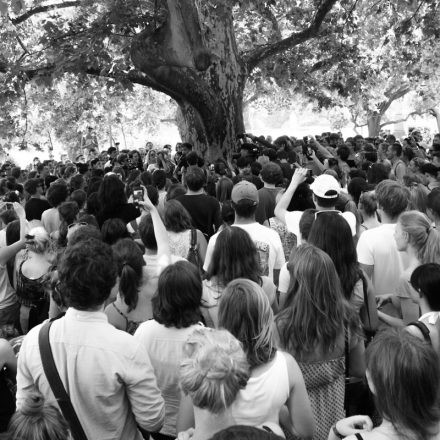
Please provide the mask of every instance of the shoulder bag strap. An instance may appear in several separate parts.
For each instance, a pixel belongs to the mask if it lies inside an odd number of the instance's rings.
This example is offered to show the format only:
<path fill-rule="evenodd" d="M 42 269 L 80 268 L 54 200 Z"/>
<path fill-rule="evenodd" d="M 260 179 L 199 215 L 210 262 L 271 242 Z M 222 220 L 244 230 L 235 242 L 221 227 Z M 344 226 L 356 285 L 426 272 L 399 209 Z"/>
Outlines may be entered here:
<path fill-rule="evenodd" d="M 53 321 L 49 321 L 40 328 L 38 341 L 43 368 L 47 379 L 64 417 L 68 423 L 74 440 L 87 440 L 86 436 L 68 395 L 62 382 L 55 364 L 49 338 L 49 331 Z"/>
<path fill-rule="evenodd" d="M 193 250 L 196 248 L 197 242 L 197 233 L 196 229 L 191 229 L 191 240 L 190 245 Z"/>
<path fill-rule="evenodd" d="M 414 326 L 419 329 L 419 330 L 422 334 L 425 341 L 430 343 L 432 346 L 432 342 L 430 336 L 430 331 L 426 325 L 423 322 L 419 321 L 416 321 L 409 323 L 408 326 Z"/>

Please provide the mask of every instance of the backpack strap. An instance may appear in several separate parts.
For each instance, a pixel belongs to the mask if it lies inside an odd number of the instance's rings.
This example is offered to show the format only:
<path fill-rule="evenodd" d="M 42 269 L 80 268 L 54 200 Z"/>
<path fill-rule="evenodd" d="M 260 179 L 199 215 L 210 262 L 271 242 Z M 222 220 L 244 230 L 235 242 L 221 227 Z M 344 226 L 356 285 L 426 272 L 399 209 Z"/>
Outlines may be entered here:
<path fill-rule="evenodd" d="M 361 434 L 359 433 L 355 433 L 355 438 L 356 436 L 357 440 L 364 440 Z"/>
<path fill-rule="evenodd" d="M 190 245 L 192 250 L 196 249 L 197 243 L 197 233 L 196 229 L 192 228 L 191 231 L 191 238 Z"/>
<path fill-rule="evenodd" d="M 409 323 L 408 326 L 414 326 L 419 329 L 419 330 L 422 334 L 425 341 L 430 343 L 432 346 L 432 343 L 430 335 L 430 331 L 428 327 L 422 322 L 420 321 L 416 321 Z"/>
<path fill-rule="evenodd" d="M 74 440 L 87 440 L 87 438 L 73 406 L 69 396 L 66 391 L 58 372 L 53 356 L 52 350 L 50 345 L 49 334 L 53 321 L 49 321 L 41 327 L 38 339 L 40 354 L 45 375 L 64 417 L 68 423 Z"/>

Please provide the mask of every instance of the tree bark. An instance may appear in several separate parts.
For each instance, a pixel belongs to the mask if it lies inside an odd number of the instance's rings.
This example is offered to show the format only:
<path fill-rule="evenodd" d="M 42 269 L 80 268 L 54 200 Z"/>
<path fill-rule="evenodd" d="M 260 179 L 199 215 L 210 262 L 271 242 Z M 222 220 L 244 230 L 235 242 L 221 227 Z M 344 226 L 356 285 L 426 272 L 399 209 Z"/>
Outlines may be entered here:
<path fill-rule="evenodd" d="M 382 117 L 382 115 L 381 114 L 377 112 L 373 112 L 368 115 L 367 123 L 368 127 L 368 131 L 369 137 L 375 137 L 379 136 L 380 130 L 380 125 Z"/>

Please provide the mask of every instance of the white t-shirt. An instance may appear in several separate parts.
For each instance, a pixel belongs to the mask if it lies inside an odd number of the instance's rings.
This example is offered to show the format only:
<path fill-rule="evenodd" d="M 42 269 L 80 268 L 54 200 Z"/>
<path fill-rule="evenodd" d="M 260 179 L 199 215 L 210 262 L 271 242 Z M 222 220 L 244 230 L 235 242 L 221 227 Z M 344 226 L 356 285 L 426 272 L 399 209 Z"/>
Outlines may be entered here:
<path fill-rule="evenodd" d="M 285 220 L 286 226 L 289 232 L 291 232 L 295 234 L 297 238 L 297 244 L 298 246 L 302 244 L 301 236 L 299 226 L 300 221 L 304 211 L 293 211 L 291 212 L 286 212 L 285 216 Z M 348 223 L 351 229 L 352 235 L 355 236 L 356 234 L 356 217 L 351 211 L 341 212 L 341 215 Z"/>
<path fill-rule="evenodd" d="M 282 266 L 285 262 L 284 252 L 279 234 L 272 229 L 255 222 L 256 223 L 244 224 L 237 224 L 231 225 L 244 229 L 250 236 L 257 248 L 260 258 L 260 262 L 262 269 L 262 276 L 268 276 L 273 282 L 273 271 L 281 269 Z M 203 269 L 207 271 L 209 267 L 217 238 L 219 234 L 219 232 L 210 238 L 208 245 Z"/>
<path fill-rule="evenodd" d="M 394 237 L 395 224 L 384 224 L 380 226 L 363 232 L 359 239 L 357 247 L 358 262 L 367 265 L 373 265 L 374 267 L 372 280 L 376 295 L 395 294 L 398 286 L 400 277 L 402 274 L 406 265 L 402 253 L 398 251 Z"/>

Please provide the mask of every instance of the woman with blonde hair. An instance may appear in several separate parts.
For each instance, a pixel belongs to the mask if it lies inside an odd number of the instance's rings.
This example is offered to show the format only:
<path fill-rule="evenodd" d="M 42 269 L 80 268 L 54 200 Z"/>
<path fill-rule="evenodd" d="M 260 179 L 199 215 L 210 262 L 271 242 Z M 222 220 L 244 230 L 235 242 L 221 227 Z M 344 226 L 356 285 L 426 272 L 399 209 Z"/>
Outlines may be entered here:
<path fill-rule="evenodd" d="M 284 437 L 280 424 L 280 411 L 286 404 L 289 412 L 288 420 L 283 420 L 287 428 L 301 438 L 312 438 L 314 430 L 314 420 L 302 373 L 297 363 L 292 356 L 277 349 L 275 343 L 273 331 L 273 313 L 268 299 L 261 286 L 249 279 L 236 279 L 228 284 L 222 295 L 219 308 L 219 326 L 231 332 L 243 345 L 251 369 L 251 376 L 245 388 L 239 391 L 237 398 L 232 407 L 232 414 L 237 424 L 253 426 L 269 425 L 274 433 Z"/>
<path fill-rule="evenodd" d="M 37 391 L 32 391 L 27 395 L 22 404 L 20 410 L 14 414 L 9 425 L 7 438 L 10 440 L 67 440 L 71 438 L 69 432 L 68 424 L 64 419 L 59 410 L 53 405 L 45 403 L 43 395 Z"/>
<path fill-rule="evenodd" d="M 419 304 L 418 306 L 419 295 L 410 282 L 411 275 L 416 268 L 422 264 L 431 263 L 440 263 L 440 235 L 436 229 L 431 226 L 431 223 L 426 215 L 418 211 L 409 211 L 401 213 L 397 223 L 394 235 L 398 251 L 406 253 L 409 262 L 408 267 L 400 277 L 397 289 L 397 295 L 391 294 L 382 296 L 378 305 L 381 306 L 387 302 L 391 302 L 401 317 L 392 317 L 379 310 L 378 315 L 380 319 L 389 325 L 394 326 L 403 326 L 419 318 Z"/>
<path fill-rule="evenodd" d="M 225 330 L 214 330 L 207 328 L 196 329 L 189 337 L 185 347 L 187 358 L 182 361 L 180 368 L 180 382 L 183 393 L 191 400 L 194 411 L 194 429 L 192 433 L 192 440 L 205 440 L 210 438 L 217 432 L 223 429 L 236 424 L 231 411 L 231 407 L 240 390 L 245 387 L 249 378 L 250 368 L 240 342 Z M 180 421 L 177 427 L 182 426 L 186 423 Z"/>
<path fill-rule="evenodd" d="M 53 250 L 52 241 L 47 231 L 42 227 L 37 227 L 30 229 L 26 236 L 26 248 L 16 256 L 15 265 L 15 275 L 16 293 L 21 305 L 20 322 L 24 335 L 32 328 L 47 319 L 49 310 L 49 299 L 45 294 L 45 284 L 46 276 L 53 266 L 53 261 L 54 255 Z"/>
<path fill-rule="evenodd" d="M 342 287 L 333 262 L 325 252 L 311 245 L 302 245 L 292 253 L 287 267 L 290 273 L 290 284 L 284 308 L 276 317 L 275 322 L 279 338 L 279 347 L 289 353 L 296 359 L 303 374 L 306 386 L 311 402 L 317 428 L 314 439 L 322 440 L 326 439 L 331 425 L 344 416 L 345 376 L 363 377 L 365 372 L 364 349 L 364 342 L 360 335 L 360 321 L 352 305 L 345 299 Z"/>

